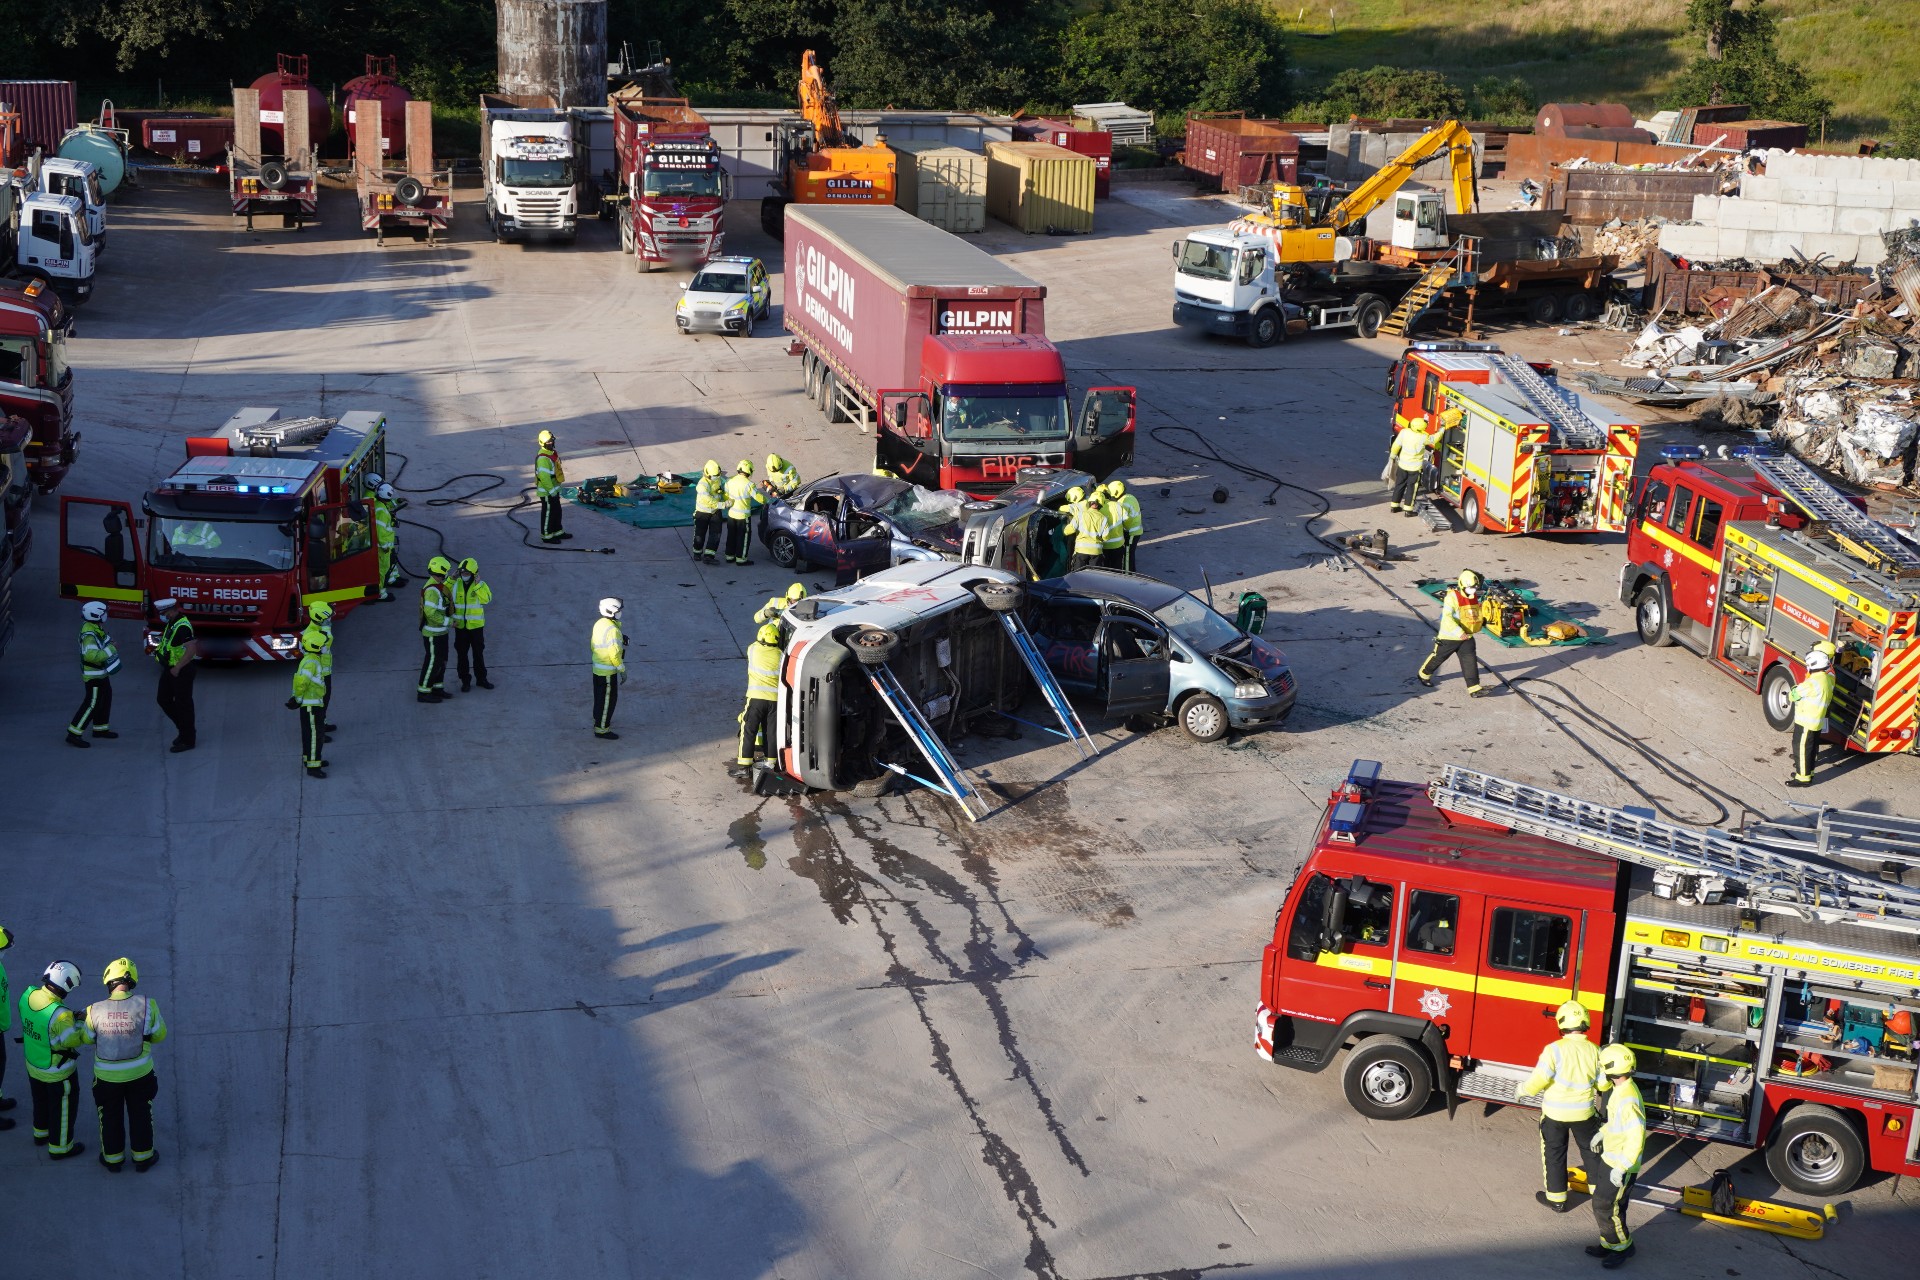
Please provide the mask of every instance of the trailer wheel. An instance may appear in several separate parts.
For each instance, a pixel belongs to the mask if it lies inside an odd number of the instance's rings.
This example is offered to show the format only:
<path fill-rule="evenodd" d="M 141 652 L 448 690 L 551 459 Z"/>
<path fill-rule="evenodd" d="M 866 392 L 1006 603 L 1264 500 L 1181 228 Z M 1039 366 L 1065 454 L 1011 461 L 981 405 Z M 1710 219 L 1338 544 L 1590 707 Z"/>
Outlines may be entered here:
<path fill-rule="evenodd" d="M 1636 629 L 1643 643 L 1651 647 L 1666 647 L 1673 644 L 1671 624 L 1671 606 L 1664 589 L 1657 583 L 1643 587 L 1634 600 Z"/>
<path fill-rule="evenodd" d="M 1433 1091 L 1432 1069 L 1422 1052 L 1402 1038 L 1381 1033 L 1363 1039 L 1349 1055 L 1342 1080 L 1348 1102 L 1362 1115 L 1372 1119 L 1391 1120 L 1410 1118 L 1425 1107 Z"/>
<path fill-rule="evenodd" d="M 1806 1195 L 1827 1196 L 1843 1194 L 1855 1185 L 1866 1168 L 1866 1149 L 1859 1132 L 1845 1113 L 1820 1104 L 1802 1104 L 1789 1113 L 1778 1126 L 1765 1154 L 1768 1170 L 1781 1185 Z"/>
<path fill-rule="evenodd" d="M 1539 325 L 1551 324 L 1558 319 L 1560 312 L 1559 299 L 1552 294 L 1536 295 L 1527 305 L 1527 316 L 1532 323 Z"/>
<path fill-rule="evenodd" d="M 1796 683 L 1790 670 L 1785 665 L 1777 664 L 1768 669 L 1761 683 L 1760 692 L 1763 715 L 1768 725 L 1777 732 L 1788 732 L 1793 726 L 1794 710 L 1790 695 Z"/>
<path fill-rule="evenodd" d="M 839 409 L 839 386 L 836 375 L 829 369 L 822 372 L 820 382 L 821 388 L 819 402 L 823 414 L 827 422 L 836 423 L 844 419 Z"/>
<path fill-rule="evenodd" d="M 1589 293 L 1582 291 L 1567 294 L 1562 300 L 1562 317 L 1569 322 L 1582 322 L 1591 318 L 1595 313 L 1597 308 L 1594 300 Z"/>
<path fill-rule="evenodd" d="M 1463 487 L 1460 506 L 1461 517 L 1468 531 L 1476 533 L 1484 533 L 1488 531 L 1482 521 L 1483 510 L 1480 496 L 1477 490 L 1470 487 Z"/>
<path fill-rule="evenodd" d="M 1388 314 L 1388 309 L 1384 300 L 1374 295 L 1362 295 L 1356 302 L 1355 332 L 1363 339 L 1370 339 L 1377 336 L 1381 326 Z"/>
<path fill-rule="evenodd" d="M 784 569 L 793 569 L 804 571 L 807 566 L 802 556 L 799 542 L 790 533 L 783 531 L 775 531 L 768 541 L 769 554 L 774 563 Z"/>
<path fill-rule="evenodd" d="M 802 374 L 803 392 L 804 396 L 811 400 L 815 396 L 814 377 L 814 357 L 811 349 L 803 349 L 800 358 L 800 369 Z"/>
<path fill-rule="evenodd" d="M 890 630 L 869 626 L 856 632 L 844 642 L 862 665 L 877 666 L 886 663 L 898 649 L 899 637 Z"/>
<path fill-rule="evenodd" d="M 1250 346 L 1257 348 L 1271 347 L 1284 339 L 1284 328 L 1278 307 L 1268 307 L 1257 314 L 1253 319 L 1247 340 Z"/>
<path fill-rule="evenodd" d="M 267 161 L 260 166 L 259 179 L 261 186 L 270 191 L 281 191 L 290 180 L 290 173 L 286 163 L 279 161 Z"/>

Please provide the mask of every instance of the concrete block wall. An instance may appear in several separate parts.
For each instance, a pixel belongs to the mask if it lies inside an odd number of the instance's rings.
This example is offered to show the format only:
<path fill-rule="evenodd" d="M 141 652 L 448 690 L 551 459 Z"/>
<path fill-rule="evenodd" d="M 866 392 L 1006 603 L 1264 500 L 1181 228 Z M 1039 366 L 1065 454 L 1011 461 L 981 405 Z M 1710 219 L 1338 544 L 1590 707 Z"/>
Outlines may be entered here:
<path fill-rule="evenodd" d="M 1669 252 L 1704 261 L 1742 258 L 1763 263 L 1778 261 L 1796 251 L 1812 259 L 1826 253 L 1835 262 L 1852 261 L 1862 266 L 1878 265 L 1884 258 L 1883 232 L 1920 223 L 1920 160 L 1825 155 L 1772 151 L 1764 153 L 1766 174 L 1744 176 L 1739 196 L 1695 196 L 1692 216 L 1699 225 L 1670 224 L 1662 230 L 1661 247 Z"/>

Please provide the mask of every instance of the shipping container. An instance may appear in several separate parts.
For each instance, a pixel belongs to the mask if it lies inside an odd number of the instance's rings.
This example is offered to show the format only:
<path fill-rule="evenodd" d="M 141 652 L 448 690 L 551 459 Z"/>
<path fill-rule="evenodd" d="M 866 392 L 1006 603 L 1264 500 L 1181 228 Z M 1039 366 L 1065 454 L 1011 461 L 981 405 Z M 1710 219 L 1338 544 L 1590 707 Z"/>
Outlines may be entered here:
<path fill-rule="evenodd" d="M 760 200 L 772 194 L 778 165 L 774 137 L 781 127 L 800 120 L 797 111 L 765 108 L 703 108 L 734 184 L 735 200 Z M 982 154 L 988 142 L 1013 140 L 1013 123 L 1008 117 L 946 112 L 841 110 L 842 123 L 865 140 L 877 132 L 885 135 L 890 147 L 919 144 L 951 145 Z"/>
<path fill-rule="evenodd" d="M 822 354 L 838 375 L 870 401 L 879 390 L 920 385 L 923 340 L 930 334 L 1044 334 L 1045 287 L 987 253 L 898 210 L 880 206 L 789 205 L 786 211 L 786 326 Z"/>
<path fill-rule="evenodd" d="M 1073 126 L 1080 129 L 1107 131 L 1119 145 L 1150 147 L 1154 144 L 1154 121 L 1151 113 L 1134 109 L 1123 102 L 1073 104 L 1071 119 Z"/>
<path fill-rule="evenodd" d="M 188 164 L 210 166 L 224 164 L 227 149 L 234 139 L 234 121 L 230 118 L 195 115 L 190 117 L 150 117 L 140 121 L 139 136 L 145 150 Z"/>
<path fill-rule="evenodd" d="M 1096 166 L 1091 158 L 1045 142 L 989 143 L 987 206 L 989 214 L 1025 233 L 1085 233 L 1092 232 Z"/>
<path fill-rule="evenodd" d="M 1806 146 L 1809 138 L 1809 126 L 1785 121 L 1743 119 L 1734 121 L 1715 121 L 1695 124 L 1691 141 L 1695 147 L 1714 146 L 1744 151 L 1773 148 L 1792 150 Z"/>
<path fill-rule="evenodd" d="M 911 144 L 893 147 L 900 158 L 896 178 L 896 202 L 901 209 L 942 230 L 958 234 L 983 232 L 986 219 L 987 157 L 963 148 L 938 144 Z"/>
<path fill-rule="evenodd" d="M 0 157 L 0 161 L 11 166 L 23 163 L 27 153 L 37 146 L 51 155 L 64 135 L 77 124 L 76 90 L 73 82 L 46 80 L 0 80 L 0 110 L 11 110 L 22 118 L 14 146 L 15 156 Z"/>
<path fill-rule="evenodd" d="M 1269 182 L 1294 183 L 1298 177 L 1299 138 L 1269 120 L 1248 120 L 1240 113 L 1192 113 L 1188 119 L 1183 165 L 1199 180 L 1210 180 L 1231 195 L 1243 188 Z"/>
<path fill-rule="evenodd" d="M 1054 120 L 1041 120 L 1034 123 L 1039 126 L 1031 140 L 1048 142 L 1094 159 L 1096 166 L 1096 199 L 1110 198 L 1112 158 L 1114 139 L 1108 130 L 1080 128 L 1070 121 Z"/>

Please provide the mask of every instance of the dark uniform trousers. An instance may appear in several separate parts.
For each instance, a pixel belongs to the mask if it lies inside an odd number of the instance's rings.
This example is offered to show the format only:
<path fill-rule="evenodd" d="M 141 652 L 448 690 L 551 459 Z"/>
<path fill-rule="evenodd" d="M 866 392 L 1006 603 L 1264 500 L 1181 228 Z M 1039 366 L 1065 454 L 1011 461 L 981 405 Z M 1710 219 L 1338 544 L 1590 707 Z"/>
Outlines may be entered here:
<path fill-rule="evenodd" d="M 1591 1201 L 1603 1246 L 1617 1250 L 1624 1250 L 1632 1241 L 1626 1224 L 1625 1213 L 1630 1200 L 1630 1193 L 1636 1179 L 1634 1175 L 1623 1175 L 1624 1186 L 1615 1187 L 1611 1181 L 1612 1170 L 1600 1160 L 1595 1160 L 1600 1176 L 1596 1182 L 1590 1169 L 1589 1183 L 1593 1190 Z"/>
<path fill-rule="evenodd" d="M 167 668 L 162 668 L 159 679 L 156 702 L 175 727 L 178 741 L 190 745 L 196 743 L 196 730 L 193 688 L 198 661 L 188 661 L 177 674 Z"/>
<path fill-rule="evenodd" d="M 695 555 L 721 553 L 723 515 L 719 511 L 708 512 L 696 512 L 694 518 L 693 551 Z"/>
<path fill-rule="evenodd" d="M 1084 553 L 1075 552 L 1072 557 L 1070 565 L 1070 571 L 1077 571 L 1084 568 L 1095 567 L 1099 566 L 1104 552 Z"/>
<path fill-rule="evenodd" d="M 443 631 L 436 635 L 423 633 L 423 664 L 417 692 L 444 692 L 449 642 L 447 633 Z"/>
<path fill-rule="evenodd" d="M 540 497 L 541 515 L 541 535 L 543 540 L 550 541 L 557 540 L 562 532 L 562 498 L 557 491 Z"/>
<path fill-rule="evenodd" d="M 119 1163 L 127 1152 L 129 1140 L 136 1164 L 153 1156 L 154 1134 L 152 1105 L 157 1093 L 156 1073 L 150 1073 L 129 1082 L 94 1081 L 92 1089 L 100 1124 L 101 1158 L 109 1164 Z"/>
<path fill-rule="evenodd" d="M 748 697 L 741 718 L 741 731 L 736 763 L 745 764 L 760 756 L 771 758 L 774 752 L 774 729 L 773 718 L 777 708 L 777 701 L 772 699 Z M 756 742 L 764 736 L 765 742 L 756 749 Z"/>
<path fill-rule="evenodd" d="M 594 674 L 592 680 L 594 715 L 594 727 L 597 733 L 611 730 L 611 721 L 617 704 L 619 680 L 617 676 Z"/>
<path fill-rule="evenodd" d="M 299 707 L 299 716 L 303 762 L 308 767 L 317 767 L 322 759 L 324 708 L 304 705 Z"/>
<path fill-rule="evenodd" d="M 83 700 L 70 725 L 71 731 L 77 734 L 85 733 L 90 726 L 109 727 L 113 697 L 110 676 L 85 681 Z"/>
<path fill-rule="evenodd" d="M 1795 777 L 1803 780 L 1811 777 L 1820 745 L 1821 731 L 1807 728 L 1795 723 L 1792 729 L 1792 758 L 1794 763 Z"/>
<path fill-rule="evenodd" d="M 72 1146 L 74 1135 L 73 1126 L 77 1096 L 76 1081 L 72 1074 L 61 1080 L 45 1081 L 30 1077 L 33 1135 L 36 1142 L 45 1141 L 53 1153 L 63 1153 Z"/>
<path fill-rule="evenodd" d="M 1570 1136 L 1577 1148 L 1584 1168 L 1588 1170 L 1590 1187 L 1596 1191 L 1595 1200 L 1600 1199 L 1599 1187 L 1592 1178 L 1592 1162 L 1588 1157 L 1591 1143 L 1598 1132 L 1598 1121 L 1591 1116 L 1579 1121 L 1569 1122 L 1553 1119 L 1543 1115 L 1539 1123 L 1545 1188 L 1549 1196 L 1564 1199 L 1567 1192 L 1568 1153 Z"/>
<path fill-rule="evenodd" d="M 1420 490 L 1423 471 L 1401 468 L 1396 465 L 1390 503 L 1394 505 L 1403 505 L 1410 510 L 1415 507 Z"/>
<path fill-rule="evenodd" d="M 738 560 L 746 557 L 748 538 L 749 520 L 744 518 L 738 519 L 727 517 L 726 522 L 726 544 L 725 555 L 730 559 Z"/>
<path fill-rule="evenodd" d="M 1469 635 L 1456 640 L 1437 640 L 1432 652 L 1420 667 L 1419 674 L 1422 679 L 1430 681 L 1434 678 L 1449 659 L 1457 654 L 1461 671 L 1470 688 L 1478 687 L 1480 683 L 1476 649 L 1473 636 Z"/>
<path fill-rule="evenodd" d="M 470 679 L 470 675 L 484 681 L 488 678 L 484 652 L 484 626 L 471 628 L 456 628 L 452 633 L 458 675 L 463 684 Z"/>

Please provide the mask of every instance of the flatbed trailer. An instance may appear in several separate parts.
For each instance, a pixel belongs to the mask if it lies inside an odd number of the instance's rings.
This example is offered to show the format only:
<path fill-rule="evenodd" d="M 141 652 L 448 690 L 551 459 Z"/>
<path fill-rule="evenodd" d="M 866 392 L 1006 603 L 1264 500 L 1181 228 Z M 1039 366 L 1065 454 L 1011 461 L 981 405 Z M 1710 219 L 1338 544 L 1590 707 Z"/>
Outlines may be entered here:
<path fill-rule="evenodd" d="M 406 103 L 406 165 L 404 173 L 388 169 L 382 140 L 381 102 L 370 100 L 357 105 L 353 136 L 354 174 L 362 230 L 373 231 L 382 245 L 389 229 L 402 228 L 418 231 L 430 245 L 449 227 L 453 216 L 452 170 L 434 171 L 432 156 L 432 109 L 430 103 L 414 99 Z"/>

